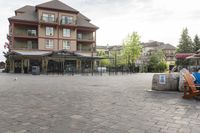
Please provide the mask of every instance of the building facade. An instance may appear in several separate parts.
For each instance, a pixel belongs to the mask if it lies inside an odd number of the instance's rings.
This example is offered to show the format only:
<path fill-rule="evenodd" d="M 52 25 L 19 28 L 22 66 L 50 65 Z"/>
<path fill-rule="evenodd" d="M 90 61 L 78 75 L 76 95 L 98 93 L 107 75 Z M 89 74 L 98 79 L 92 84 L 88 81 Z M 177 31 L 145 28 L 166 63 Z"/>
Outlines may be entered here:
<path fill-rule="evenodd" d="M 153 41 L 149 41 L 151 42 L 142 43 L 142 47 L 143 45 L 141 56 L 139 60 L 138 59 L 136 64 L 142 68 L 140 69 L 143 69 L 143 66 L 148 65 L 149 60 L 150 60 L 151 55 L 153 55 L 156 51 L 161 50 L 162 50 L 165 56 L 165 60 L 167 64 L 170 69 L 174 67 L 176 59 L 175 56 L 176 51 L 176 47 L 175 47 L 170 44 L 166 44 L 162 42 Z M 142 71 L 143 71 L 143 70 L 140 70 Z"/>
<path fill-rule="evenodd" d="M 34 6 L 25 6 L 15 11 L 15 16 L 9 18 L 9 33 L 7 37 L 9 41 L 9 51 L 6 56 L 9 61 L 9 68 L 10 72 L 21 73 L 27 73 L 31 72 L 32 66 L 39 66 L 41 71 L 45 73 L 48 72 L 54 72 L 58 71 L 62 72 L 66 72 L 71 69 L 78 71 L 93 68 L 95 63 L 96 49 L 96 31 L 98 27 L 89 22 L 92 21 L 76 10 L 62 2 L 57 0 L 54 0 Z"/>

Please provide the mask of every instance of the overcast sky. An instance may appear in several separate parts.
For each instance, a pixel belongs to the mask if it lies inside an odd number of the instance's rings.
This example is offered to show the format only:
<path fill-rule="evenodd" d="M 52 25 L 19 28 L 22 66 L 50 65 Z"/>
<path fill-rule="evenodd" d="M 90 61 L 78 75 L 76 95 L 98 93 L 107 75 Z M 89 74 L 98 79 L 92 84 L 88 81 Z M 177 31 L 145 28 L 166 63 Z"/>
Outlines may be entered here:
<path fill-rule="evenodd" d="M 167 43 L 169 43 L 175 46 L 178 44 L 181 32 L 184 27 L 188 28 L 190 36 L 193 38 L 195 34 L 200 34 L 200 0 L 60 0 L 63 2 L 76 9 L 88 17 L 92 20 L 91 22 L 101 28 L 97 32 L 97 45 L 118 45 L 122 44 L 123 39 L 130 33 L 134 31 L 138 33 L 141 37 L 141 41 L 144 42 L 151 40 L 161 41 Z M 6 51 L 3 47 L 6 41 L 6 35 L 8 32 L 8 17 L 14 16 L 14 10 L 15 10 L 25 5 L 35 5 L 49 1 L 47 0 L 0 0 L 0 37 L 0 61 L 3 60 L 3 56 L 2 51 Z"/>

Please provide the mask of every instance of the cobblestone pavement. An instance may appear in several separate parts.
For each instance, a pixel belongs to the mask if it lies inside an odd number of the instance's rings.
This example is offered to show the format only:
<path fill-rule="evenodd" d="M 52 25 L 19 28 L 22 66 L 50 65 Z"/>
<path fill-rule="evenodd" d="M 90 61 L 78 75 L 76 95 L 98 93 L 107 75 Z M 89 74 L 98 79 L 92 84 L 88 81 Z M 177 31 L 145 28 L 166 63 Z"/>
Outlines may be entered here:
<path fill-rule="evenodd" d="M 182 93 L 176 92 L 164 92 L 148 91 L 151 87 L 151 82 L 153 74 L 138 74 L 115 76 L 76 76 L 43 75 L 38 76 L 26 75 L 20 75 L 0 73 L 0 133 L 144 133 L 158 133 L 156 132 L 171 133 L 177 132 L 184 133 L 200 133 L 200 101 L 194 100 L 185 100 L 181 98 Z"/>

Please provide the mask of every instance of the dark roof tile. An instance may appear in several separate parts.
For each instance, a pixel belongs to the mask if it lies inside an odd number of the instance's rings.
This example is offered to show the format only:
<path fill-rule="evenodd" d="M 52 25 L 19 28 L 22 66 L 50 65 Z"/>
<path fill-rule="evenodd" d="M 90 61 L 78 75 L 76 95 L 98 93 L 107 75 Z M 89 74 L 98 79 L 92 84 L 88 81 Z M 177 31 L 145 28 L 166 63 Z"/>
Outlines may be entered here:
<path fill-rule="evenodd" d="M 79 14 L 77 16 L 77 26 L 80 27 L 84 27 L 91 28 L 98 29 L 98 27 L 92 24 L 86 20 Z"/>
<path fill-rule="evenodd" d="M 51 0 L 51 1 L 40 4 L 35 7 L 37 8 L 41 8 L 54 9 L 58 10 L 67 11 L 78 13 L 78 11 L 69 6 L 62 2 L 58 0 Z"/>

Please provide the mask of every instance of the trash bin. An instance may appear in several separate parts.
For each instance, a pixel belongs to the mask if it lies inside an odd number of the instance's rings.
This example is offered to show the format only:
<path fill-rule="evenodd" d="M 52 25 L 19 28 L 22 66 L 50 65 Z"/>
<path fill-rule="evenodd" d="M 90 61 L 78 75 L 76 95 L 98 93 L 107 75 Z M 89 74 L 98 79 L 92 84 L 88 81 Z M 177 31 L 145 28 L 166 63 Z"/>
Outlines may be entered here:
<path fill-rule="evenodd" d="M 177 74 L 173 74 L 174 73 L 170 74 L 154 74 L 152 82 L 152 90 L 167 91 L 178 91 L 179 77 L 179 75 Z"/>
<path fill-rule="evenodd" d="M 32 75 L 40 75 L 40 67 L 38 66 L 32 66 Z"/>

